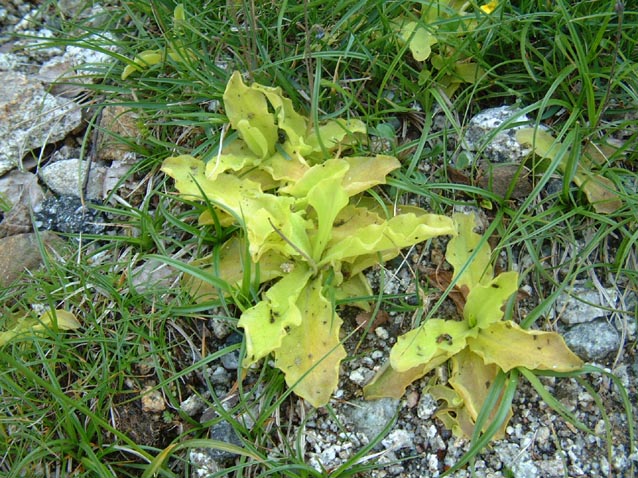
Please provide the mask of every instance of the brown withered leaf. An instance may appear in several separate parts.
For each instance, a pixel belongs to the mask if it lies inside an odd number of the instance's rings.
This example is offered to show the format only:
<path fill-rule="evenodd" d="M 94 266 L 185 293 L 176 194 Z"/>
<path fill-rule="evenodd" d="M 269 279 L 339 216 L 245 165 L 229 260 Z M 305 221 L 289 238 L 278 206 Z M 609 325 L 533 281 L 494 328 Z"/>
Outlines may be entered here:
<path fill-rule="evenodd" d="M 529 171 L 515 164 L 494 164 L 482 170 L 482 174 L 477 180 L 477 185 L 494 193 L 502 197 L 507 197 L 511 199 L 521 199 L 529 195 L 533 189 Z"/>
<path fill-rule="evenodd" d="M 476 172 L 476 177 L 472 177 L 468 172 L 462 171 L 451 167 L 447 167 L 447 174 L 450 181 L 456 184 L 471 185 L 477 186 L 490 191 L 499 196 L 511 199 L 521 199 L 530 194 L 533 189 L 529 171 L 514 164 L 495 164 L 491 165 L 482 165 Z"/>
<path fill-rule="evenodd" d="M 372 312 L 368 312 L 364 311 L 360 312 L 355 318 L 358 325 L 362 328 L 366 329 L 369 327 L 369 331 L 374 331 L 378 327 L 390 321 L 390 316 L 386 312 L 382 310 L 378 310 L 373 320 Z M 370 324 L 371 319 L 372 323 Z"/>
<path fill-rule="evenodd" d="M 429 269 L 429 268 L 424 271 L 431 283 L 443 292 L 449 287 L 453 277 L 452 271 L 448 271 L 436 269 Z M 448 296 L 454 303 L 460 315 L 462 315 L 466 302 L 467 294 L 469 294 L 469 289 L 465 286 L 461 288 L 455 286 L 450 292 Z"/>

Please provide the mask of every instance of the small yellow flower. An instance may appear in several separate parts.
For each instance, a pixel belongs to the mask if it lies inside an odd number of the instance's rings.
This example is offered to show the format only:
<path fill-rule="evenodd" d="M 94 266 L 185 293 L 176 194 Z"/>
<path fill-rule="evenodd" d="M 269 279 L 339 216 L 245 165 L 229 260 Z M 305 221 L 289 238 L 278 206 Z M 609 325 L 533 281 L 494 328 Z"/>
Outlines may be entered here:
<path fill-rule="evenodd" d="M 487 14 L 491 14 L 498 6 L 498 0 L 492 0 L 486 4 L 481 6 L 480 8 L 483 12 Z"/>

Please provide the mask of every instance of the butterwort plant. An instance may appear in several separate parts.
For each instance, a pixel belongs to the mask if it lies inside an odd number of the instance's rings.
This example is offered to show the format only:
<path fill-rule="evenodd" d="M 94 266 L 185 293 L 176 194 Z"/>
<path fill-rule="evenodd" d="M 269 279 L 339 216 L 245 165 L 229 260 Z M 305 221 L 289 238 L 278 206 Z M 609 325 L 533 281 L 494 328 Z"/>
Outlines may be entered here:
<path fill-rule="evenodd" d="M 429 213 L 421 208 L 404 206 L 394 215 L 386 211 L 393 210 L 365 196 L 367 190 L 385 182 L 387 174 L 401 166 L 397 159 L 388 155 L 365 156 L 347 155 L 350 145 L 366 136 L 365 124 L 357 120 L 333 120 L 316 126 L 294 110 L 292 103 L 280 90 L 255 83 L 247 87 L 239 73 L 233 73 L 223 96 L 231 138 L 208 162 L 185 154 L 165 159 L 162 170 L 174 179 L 177 190 L 186 198 L 203 200 L 215 206 L 215 220 L 228 224 L 235 223 L 243 233 L 233 236 L 224 244 L 214 264 L 197 263 L 238 288 L 246 270 L 259 270 L 256 280 L 262 284 L 258 302 L 243 308 L 237 325 L 245 331 L 244 367 L 250 367 L 272 354 L 289 387 L 315 407 L 326 405 L 337 386 L 340 364 L 346 356 L 340 333 L 343 321 L 335 307 L 336 301 L 352 299 L 362 308 L 369 307 L 362 299 L 373 295 L 363 270 L 398 256 L 400 250 L 436 236 L 455 234 L 452 218 Z M 190 281 L 191 292 L 199 293 L 208 289 L 203 281 Z M 199 217 L 202 225 L 210 224 L 211 216 L 210 212 Z"/>
<path fill-rule="evenodd" d="M 518 291 L 518 272 L 508 271 L 495 275 L 489 246 L 486 240 L 474 231 L 475 220 L 473 215 L 455 214 L 453 218 L 457 234 L 448 242 L 445 259 L 453 266 L 454 272 L 451 282 L 462 298 L 458 301 L 462 310 L 459 320 L 431 318 L 418 327 L 399 337 L 390 354 L 389 364 L 381 370 L 364 391 L 366 398 L 400 397 L 408 385 L 448 361 L 450 374 L 447 384 L 428 386 L 426 391 L 446 403 L 436 413 L 445 425 L 459 435 L 472 436 L 478 416 L 499 373 L 507 372 L 519 367 L 531 370 L 558 372 L 572 372 L 582 368 L 583 362 L 568 348 L 559 333 L 524 329 L 512 320 L 505 320 L 504 305 Z M 501 435 L 507 423 L 508 417 L 501 426 Z"/>

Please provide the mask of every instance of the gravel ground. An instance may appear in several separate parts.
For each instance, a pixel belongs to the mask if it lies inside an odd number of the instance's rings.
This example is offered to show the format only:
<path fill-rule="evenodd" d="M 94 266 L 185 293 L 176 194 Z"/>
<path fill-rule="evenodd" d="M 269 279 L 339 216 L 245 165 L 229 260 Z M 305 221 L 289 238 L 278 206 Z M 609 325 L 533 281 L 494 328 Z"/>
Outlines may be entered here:
<path fill-rule="evenodd" d="M 369 473 L 373 477 L 437 477 L 453 465 L 469 447 L 469 441 L 454 437 L 434 416 L 437 404 L 423 389 L 432 376 L 425 377 L 411 386 L 401 400 L 363 401 L 360 389 L 385 362 L 396 337 L 410 328 L 412 317 L 404 314 L 389 314 L 386 322 L 369 333 L 354 356 L 343 364 L 340 385 L 331 402 L 334 414 L 308 408 L 297 398 L 290 396 L 282 406 L 281 416 L 287 418 L 281 426 L 289 436 L 298 437 L 304 445 L 306 461 L 318 469 L 331 470 L 338 467 L 378 436 L 388 424 L 388 432 L 360 461 L 377 461 L 384 464 Z M 629 449 L 627 418 L 617 389 L 606 375 L 584 376 L 582 383 L 572 379 L 542 379 L 546 388 L 581 421 L 596 433 L 588 434 L 577 429 L 560 417 L 540 399 L 536 391 L 522 379 L 514 401 L 514 413 L 503 439 L 496 441 L 486 448 L 475 463 L 475 477 L 551 478 L 556 477 L 632 477 L 638 456 Z M 0 7 L 0 25 L 3 29 L 0 44 L 0 70 L 19 72 L 40 79 L 37 64 L 61 56 L 63 52 L 38 52 L 39 57 L 18 58 L 10 51 L 15 45 L 7 37 L 13 31 L 28 32 L 23 20 L 33 8 L 32 4 L 14 0 Z M 408 293 L 414 287 L 412 270 L 437 266 L 436 254 L 441 254 L 442 246 L 428 251 L 410 250 L 405 263 L 392 263 L 369 273 L 374 285 L 382 282 L 386 293 Z M 638 365 L 635 349 L 635 318 L 624 315 L 624 339 L 614 353 L 598 358 L 596 365 L 613 371 L 629 393 L 632 403 L 636 402 Z M 231 356 L 207 371 L 216 389 L 199 391 L 225 397 L 230 393 L 237 362 Z M 191 455 L 195 470 L 192 476 L 206 476 L 206 472 L 233 462 L 233 457 L 212 455 L 204 450 Z M 141 414 L 132 414 L 136 420 L 153 417 L 160 412 L 145 404 Z M 271 457 L 287 453 L 287 442 L 271 449 Z M 210 321 L 211 334 L 224 337 L 215 320 Z M 356 348 L 358 336 L 345 344 L 351 353 Z M 535 302 L 532 296 L 527 304 L 520 304 L 521 315 Z M 449 475 L 460 478 L 472 475 L 467 469 Z M 203 411 L 197 407 L 188 410 L 194 417 L 201 417 Z M 433 374 L 443 381 L 447 378 L 444 368 Z M 453 305 L 444 305 L 441 314 L 453 313 Z M 151 428 L 152 434 L 164 433 L 156 428 Z M 224 430 L 211 430 L 213 437 Z M 210 411 L 204 411 L 204 418 L 210 418 Z M 183 408 L 192 407 L 193 398 Z M 355 311 L 346 311 L 344 315 L 354 315 Z M 616 319 L 603 317 L 605 323 Z M 346 321 L 353 328 L 354 320 Z"/>

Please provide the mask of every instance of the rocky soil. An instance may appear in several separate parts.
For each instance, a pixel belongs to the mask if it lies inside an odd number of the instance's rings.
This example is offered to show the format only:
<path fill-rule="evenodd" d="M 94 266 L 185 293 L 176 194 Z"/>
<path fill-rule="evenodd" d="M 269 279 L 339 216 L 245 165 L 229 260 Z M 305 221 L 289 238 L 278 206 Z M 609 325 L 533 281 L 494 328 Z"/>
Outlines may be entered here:
<path fill-rule="evenodd" d="M 36 15 L 37 2 L 10 1 L 0 8 L 0 193 L 10 206 L 0 217 L 0 287 L 10 284 L 26 269 L 37 268 L 41 253 L 34 238 L 34 228 L 44 232 L 43 240 L 54 249 L 65 242 L 54 232 L 99 233 L 110 227 L 108 217 L 91 208 L 91 202 L 102 202 L 114 188 L 136 186 L 121 180 L 138 159 L 121 145 L 91 133 L 88 155 L 82 152 L 88 117 L 86 90 L 55 85 L 61 74 L 79 74 L 83 64 L 111 61 L 106 57 L 73 46 L 25 50 L 38 40 L 17 39 L 16 34 L 50 37 L 47 20 Z M 385 362 L 396 337 L 409 329 L 413 318 L 407 313 L 391 313 L 358 344 L 359 335 L 345 343 L 353 358 L 344 363 L 339 388 L 331 402 L 332 412 L 311 409 L 293 395 L 284 401 L 278 411 L 282 436 L 296 437 L 307 461 L 319 470 L 334 470 L 372 442 L 376 443 L 357 460 L 382 463 L 370 472 L 370 477 L 437 477 L 450 468 L 470 446 L 469 441 L 453 437 L 434 416 L 438 404 L 423 390 L 430 376 L 411 386 L 401 400 L 364 401 L 360 389 Z M 504 437 L 485 449 L 475 464 L 475 476 L 533 478 L 610 476 L 631 478 L 638 463 L 637 451 L 629 449 L 627 417 L 617 388 L 608 376 L 597 374 L 575 379 L 543 379 L 544 387 L 595 433 L 589 434 L 577 429 L 557 415 L 523 379 L 515 397 L 514 414 Z M 563 332 L 570 347 L 585 360 L 617 375 L 634 404 L 638 391 L 638 358 L 636 354 L 636 294 L 621 283 L 591 276 L 571 285 L 557 299 L 553 316 L 545 319 Z M 141 401 L 121 407 L 118 425 L 141 443 L 165 447 L 179 426 L 159 420 L 166 406 L 160 394 L 141 393 Z M 406 250 L 405 258 L 369 272 L 372 282 L 389 294 L 406 294 L 407 300 L 422 301 L 415 292 L 414 271 L 437 267 L 444 245 L 435 243 L 432 249 Z M 193 374 L 192 383 L 203 397 L 216 396 L 230 407 L 236 400 L 235 381 L 239 359 L 235 354 L 229 354 Z M 486 111 L 473 120 L 465 138 L 461 138 L 468 156 L 485 145 L 477 144 L 513 110 L 505 108 Z M 210 449 L 198 449 L 190 454 L 194 476 L 205 477 L 235 463 L 235 456 Z M 490 143 L 488 154 L 497 162 L 514 162 L 526 153 L 512 142 L 512 131 L 504 131 Z M 136 119 L 125 110 L 105 109 L 99 118 L 103 127 L 134 137 Z M 211 311 L 205 332 L 222 347 L 241 339 Z M 215 417 L 218 412 L 193 393 L 182 402 L 182 412 L 203 422 Z M 210 429 L 210 437 L 241 445 L 231 428 L 222 423 Z M 537 303 L 538 293 L 528 284 L 521 285 L 527 296 L 517 307 L 521 317 Z M 555 249 L 552 255 L 566 262 L 577 256 L 587 237 L 581 237 L 571 250 Z M 270 457 L 290 453 L 285 439 L 272 439 Z M 174 272 L 151 263 L 155 280 L 174 280 Z M 191 340 L 198 346 L 205 336 L 193 327 Z M 59 2 L 62 9 L 76 9 L 81 2 Z M 472 475 L 465 469 L 450 475 L 459 478 Z M 527 267 L 528 258 L 520 257 L 518 267 Z M 425 308 L 436 300 L 435 296 L 422 302 Z M 491 218 L 476 210 L 486 225 Z M 439 370 L 439 379 L 445 380 L 445 370 Z M 250 429 L 250 418 L 243 418 Z"/>

